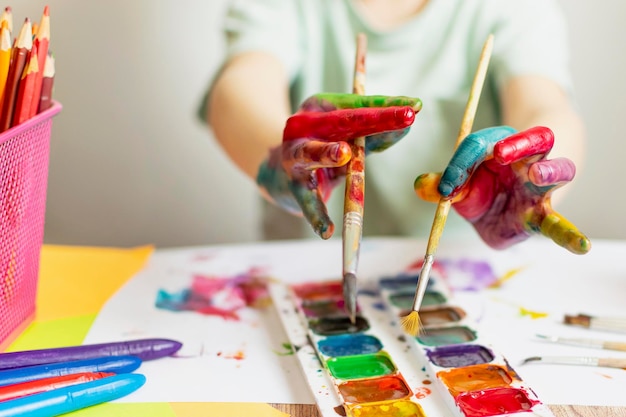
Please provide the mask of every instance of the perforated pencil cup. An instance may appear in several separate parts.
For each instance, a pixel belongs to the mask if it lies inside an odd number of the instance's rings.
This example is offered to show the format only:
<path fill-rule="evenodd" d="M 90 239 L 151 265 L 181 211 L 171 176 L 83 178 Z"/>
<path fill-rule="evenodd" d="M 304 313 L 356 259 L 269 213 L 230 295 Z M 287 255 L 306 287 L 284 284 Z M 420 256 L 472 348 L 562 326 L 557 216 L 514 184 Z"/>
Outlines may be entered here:
<path fill-rule="evenodd" d="M 4 349 L 28 324 L 34 318 L 41 247 L 43 243 L 51 129 L 53 116 L 59 113 L 62 107 L 57 101 L 51 107 L 25 122 L 11 128 L 0 134 L 0 352 Z"/>

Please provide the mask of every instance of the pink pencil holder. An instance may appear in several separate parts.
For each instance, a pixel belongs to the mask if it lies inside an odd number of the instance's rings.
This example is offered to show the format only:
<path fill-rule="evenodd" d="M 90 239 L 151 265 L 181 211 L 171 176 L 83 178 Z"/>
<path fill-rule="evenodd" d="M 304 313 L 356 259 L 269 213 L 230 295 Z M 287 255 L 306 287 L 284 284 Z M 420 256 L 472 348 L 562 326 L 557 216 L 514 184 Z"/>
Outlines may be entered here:
<path fill-rule="evenodd" d="M 34 318 L 35 313 L 39 264 L 44 228 L 50 142 L 52 118 L 61 111 L 62 107 L 58 102 L 53 102 L 53 106 L 23 123 L 0 134 L 0 351 L 4 350 L 10 343 Z"/>

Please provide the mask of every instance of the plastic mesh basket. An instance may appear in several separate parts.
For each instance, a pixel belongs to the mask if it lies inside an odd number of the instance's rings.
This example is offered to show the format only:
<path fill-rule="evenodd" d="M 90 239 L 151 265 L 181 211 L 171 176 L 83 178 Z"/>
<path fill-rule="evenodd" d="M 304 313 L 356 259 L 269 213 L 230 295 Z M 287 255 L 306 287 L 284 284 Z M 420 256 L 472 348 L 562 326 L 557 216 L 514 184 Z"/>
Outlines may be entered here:
<path fill-rule="evenodd" d="M 4 349 L 13 339 L 34 317 L 41 246 L 43 242 L 50 139 L 53 116 L 63 107 L 55 101 L 52 107 L 31 119 L 0 134 L 0 350 Z"/>

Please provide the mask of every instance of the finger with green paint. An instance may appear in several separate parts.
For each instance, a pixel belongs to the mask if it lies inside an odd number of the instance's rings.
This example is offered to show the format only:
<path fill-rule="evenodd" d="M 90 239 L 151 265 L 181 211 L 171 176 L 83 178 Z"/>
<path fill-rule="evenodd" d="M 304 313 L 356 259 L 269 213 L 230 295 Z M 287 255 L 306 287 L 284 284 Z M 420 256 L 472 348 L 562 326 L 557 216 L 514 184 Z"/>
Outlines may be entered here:
<path fill-rule="evenodd" d="M 537 126 L 518 133 L 510 127 L 502 126 L 478 131 L 468 135 L 457 149 L 443 174 L 433 173 L 421 175 L 415 181 L 415 190 L 419 197 L 428 201 L 438 201 L 440 197 L 451 198 L 456 211 L 471 223 L 484 241 L 492 247 L 502 249 L 524 240 L 533 234 L 540 233 L 572 252 L 579 254 L 587 253 L 591 247 L 589 239 L 570 222 L 552 208 L 551 195 L 557 189 L 570 182 L 575 177 L 575 165 L 567 158 L 546 159 L 554 143 L 554 134 L 549 128 Z"/>

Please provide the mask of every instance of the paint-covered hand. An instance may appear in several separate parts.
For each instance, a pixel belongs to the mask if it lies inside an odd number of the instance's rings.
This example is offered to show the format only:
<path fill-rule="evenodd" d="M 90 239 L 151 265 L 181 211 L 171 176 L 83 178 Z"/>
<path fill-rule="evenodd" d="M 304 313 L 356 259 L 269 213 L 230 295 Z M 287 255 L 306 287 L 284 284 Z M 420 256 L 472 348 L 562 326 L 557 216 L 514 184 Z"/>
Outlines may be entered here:
<path fill-rule="evenodd" d="M 571 181 L 575 174 L 575 167 L 572 161 L 565 158 L 546 159 L 555 142 L 553 132 L 545 127 L 534 127 L 519 133 L 509 127 L 504 126 L 485 129 L 468 135 L 459 146 L 443 174 L 422 174 L 415 180 L 415 191 L 421 199 L 436 202 L 441 197 L 450 198 L 456 211 L 471 223 L 484 241 L 493 248 L 502 249 L 527 239 L 531 234 L 541 233 L 575 254 L 586 254 L 591 248 L 590 240 L 571 223 L 554 210 L 551 205 L 551 196 L 553 191 Z"/>
<path fill-rule="evenodd" d="M 353 94 L 328 94 L 316 94 L 306 100 L 297 112 L 286 121 L 282 144 L 270 150 L 268 158 L 261 164 L 257 177 L 257 183 L 266 196 L 278 205 L 293 214 L 304 216 L 318 235 L 326 240 L 333 235 L 334 225 L 327 212 L 326 203 L 336 185 L 340 183 L 346 172 L 346 166 L 351 157 L 350 141 L 365 135 L 365 154 L 384 151 L 405 136 L 422 104 L 418 98 L 381 96 L 364 96 Z"/>

